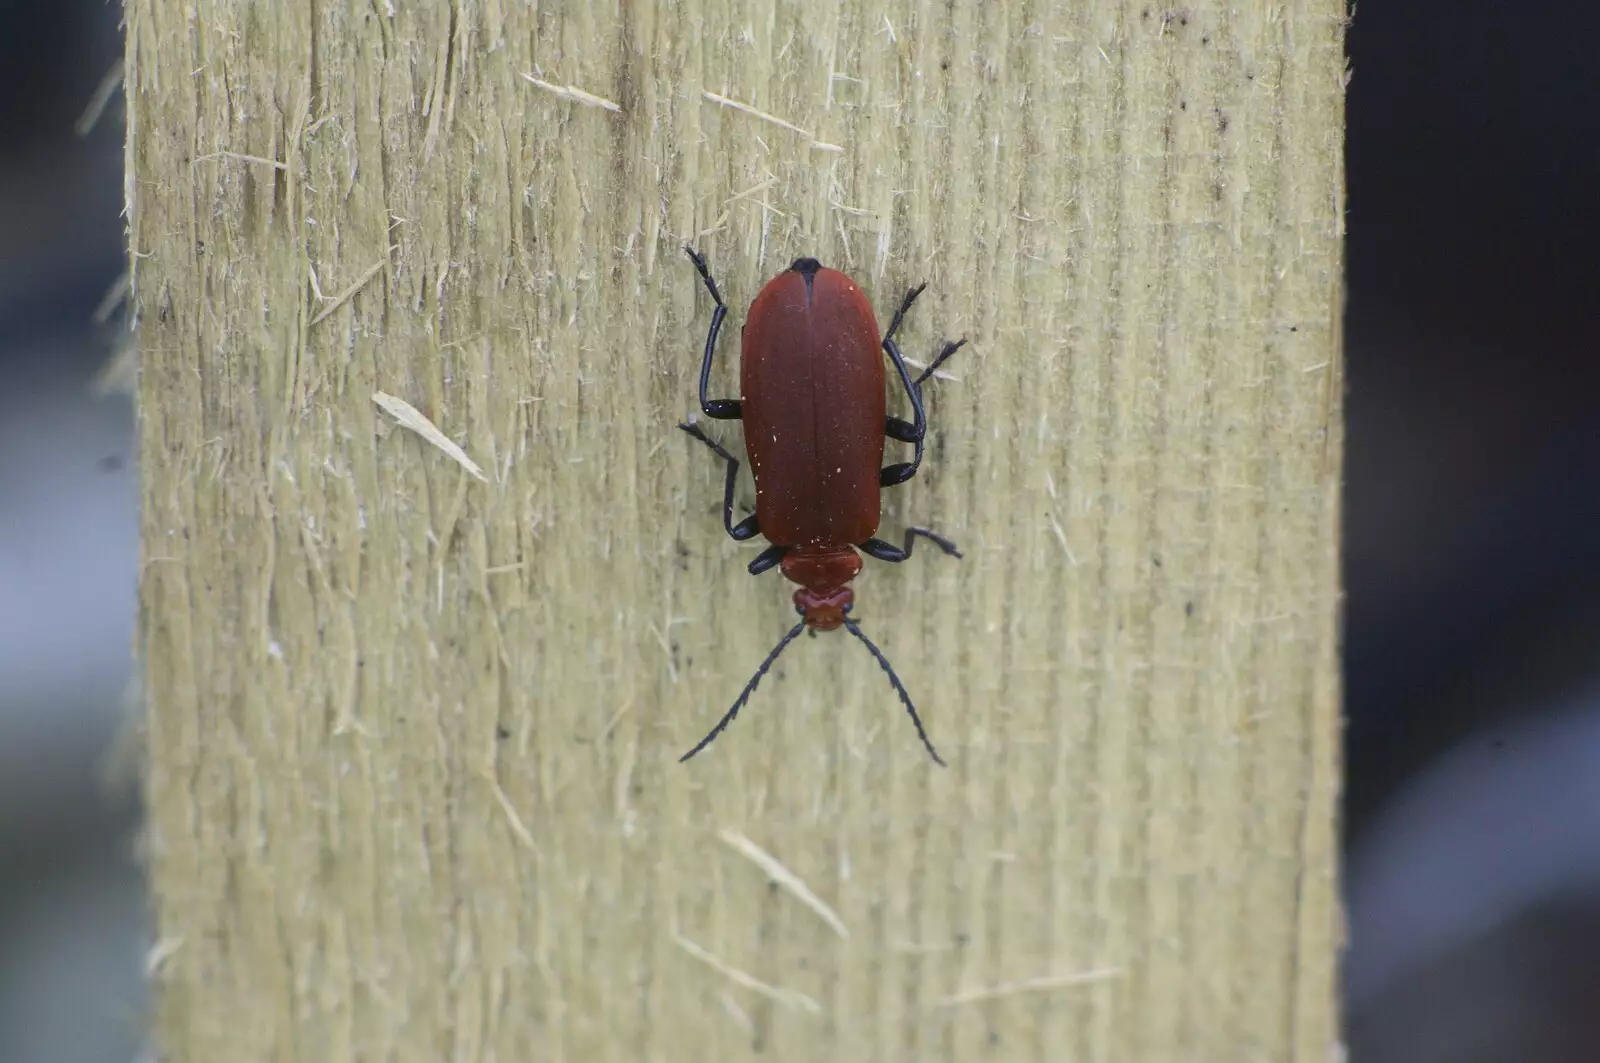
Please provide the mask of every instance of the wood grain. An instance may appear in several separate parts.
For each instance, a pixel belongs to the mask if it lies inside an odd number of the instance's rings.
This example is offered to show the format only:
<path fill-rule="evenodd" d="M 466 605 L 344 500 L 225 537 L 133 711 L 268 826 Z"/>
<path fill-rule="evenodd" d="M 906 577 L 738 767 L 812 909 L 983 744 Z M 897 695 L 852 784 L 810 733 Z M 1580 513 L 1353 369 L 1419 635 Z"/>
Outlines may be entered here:
<path fill-rule="evenodd" d="M 143 533 L 140 642 L 149 693 L 149 856 L 158 944 L 156 1035 L 168 1059 L 197 1060 L 1327 1060 L 1336 1049 L 1337 533 L 1341 422 L 1343 4 L 974 2 L 417 4 L 128 0 L 129 224 L 141 342 Z M 733 308 L 718 392 L 733 391 L 737 324 L 762 281 L 801 254 L 850 270 L 885 316 L 907 285 L 930 281 L 901 341 L 919 359 L 947 336 L 971 341 L 929 392 L 933 437 L 922 476 L 886 494 L 886 535 L 908 522 L 940 528 L 967 552 L 868 567 L 856 615 L 898 666 L 951 768 L 931 765 L 873 660 L 842 635 L 797 642 L 731 730 L 688 766 L 675 762 L 724 709 L 793 615 L 776 574 L 753 580 L 719 526 L 721 468 L 672 425 L 690 412 L 709 304 L 680 245 L 706 250 Z M 378 392 L 408 403 L 483 470 L 487 483 L 374 404 Z"/>

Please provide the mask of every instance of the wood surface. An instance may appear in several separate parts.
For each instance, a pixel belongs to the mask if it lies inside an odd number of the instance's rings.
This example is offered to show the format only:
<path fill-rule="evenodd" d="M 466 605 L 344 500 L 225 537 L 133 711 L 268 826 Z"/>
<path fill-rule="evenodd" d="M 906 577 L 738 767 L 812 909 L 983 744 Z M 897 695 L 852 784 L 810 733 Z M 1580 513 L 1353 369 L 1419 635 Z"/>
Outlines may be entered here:
<path fill-rule="evenodd" d="M 1162 6 L 1137 2 L 401 3 L 128 0 L 129 240 L 140 326 L 143 537 L 139 647 L 148 681 L 148 852 L 155 924 L 153 1031 L 165 1060 L 503 1060 L 1327 1060 L 1336 1058 L 1338 673 L 1344 6 L 1332 0 Z M 872 657 L 842 633 L 797 641 L 733 727 L 687 766 L 676 760 L 716 720 L 794 615 L 776 572 L 754 580 L 720 526 L 721 467 L 673 425 L 690 413 L 710 304 L 680 247 L 704 249 L 732 307 L 716 392 L 733 392 L 739 322 L 762 282 L 801 254 L 850 271 L 885 318 L 908 285 L 930 282 L 901 339 L 911 358 L 961 334 L 970 341 L 928 393 L 933 432 L 922 476 L 886 494 L 885 535 L 919 522 L 955 538 L 967 556 L 867 566 L 856 613 L 909 686 L 950 769 L 932 765 Z M 737 451 L 737 425 L 710 426 Z"/>

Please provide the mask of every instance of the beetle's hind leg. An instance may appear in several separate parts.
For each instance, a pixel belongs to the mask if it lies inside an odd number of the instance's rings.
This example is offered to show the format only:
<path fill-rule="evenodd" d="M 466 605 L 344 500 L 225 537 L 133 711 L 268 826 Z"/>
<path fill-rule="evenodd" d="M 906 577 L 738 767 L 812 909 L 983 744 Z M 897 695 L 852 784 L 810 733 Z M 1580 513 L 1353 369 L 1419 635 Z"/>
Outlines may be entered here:
<path fill-rule="evenodd" d="M 694 422 L 685 422 L 678 427 L 713 450 L 726 464 L 723 518 L 726 531 L 735 541 L 746 541 L 760 534 L 758 519 L 753 513 L 734 525 L 732 519 L 733 505 L 739 461 L 721 445 L 709 437 Z M 758 575 L 778 565 L 789 550 L 787 546 L 772 545 L 756 556 L 746 568 L 751 575 Z"/>
<path fill-rule="evenodd" d="M 913 381 L 913 385 L 920 391 L 922 385 L 925 381 L 934 376 L 935 372 L 960 349 L 966 344 L 966 337 L 958 340 L 945 342 L 936 356 L 921 372 Z"/>
<path fill-rule="evenodd" d="M 729 536 L 736 541 L 745 541 L 760 533 L 757 516 L 752 514 L 735 524 L 732 518 L 737 475 L 740 464 L 738 460 L 721 445 L 709 437 L 693 421 L 680 424 L 679 428 L 711 449 L 726 463 L 725 487 L 723 509 L 723 517 L 725 528 Z"/>
<path fill-rule="evenodd" d="M 888 417 L 886 425 L 886 436 L 901 442 L 916 443 L 925 438 L 927 427 L 925 413 L 921 426 L 895 417 Z M 927 380 L 967 342 L 964 338 L 956 341 L 946 342 L 936 356 L 910 384 L 914 390 L 919 401 L 923 383 Z M 890 466 L 897 469 L 902 466 Z"/>
<path fill-rule="evenodd" d="M 884 337 L 883 346 L 889 354 L 912 405 L 914 420 L 909 422 L 895 417 L 887 417 L 885 433 L 888 438 L 914 444 L 914 453 L 912 462 L 894 464 L 880 469 L 880 487 L 887 487 L 906 482 L 916 474 L 922 460 L 927 429 L 927 422 L 922 396 L 922 384 L 966 343 L 965 339 L 945 343 L 938 354 L 916 378 L 912 379 L 904 359 L 892 338 L 893 329 L 899 322 L 902 312 L 897 312 L 889 334 Z M 908 294 L 905 306 L 909 306 L 918 289 Z"/>
<path fill-rule="evenodd" d="M 946 554 L 959 558 L 963 556 L 954 542 L 937 533 L 925 528 L 917 527 L 908 527 L 901 548 L 881 539 L 873 538 L 856 545 L 865 553 L 879 560 L 894 563 L 904 562 L 910 558 L 913 551 L 915 539 L 920 536 L 935 544 Z"/>

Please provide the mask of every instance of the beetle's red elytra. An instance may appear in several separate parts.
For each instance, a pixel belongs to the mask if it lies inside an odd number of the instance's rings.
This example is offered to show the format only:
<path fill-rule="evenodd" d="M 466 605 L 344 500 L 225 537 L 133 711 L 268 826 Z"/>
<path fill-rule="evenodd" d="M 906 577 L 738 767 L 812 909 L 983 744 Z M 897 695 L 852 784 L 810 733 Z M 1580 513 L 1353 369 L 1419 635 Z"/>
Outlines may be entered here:
<path fill-rule="evenodd" d="M 776 566 L 798 587 L 792 599 L 801 618 L 767 655 L 730 709 L 682 761 L 705 749 L 734 719 L 782 651 L 808 627 L 828 631 L 842 626 L 867 647 L 889 678 L 933 761 L 943 765 L 905 688 L 884 655 L 852 619 L 853 592 L 849 585 L 864 565 L 857 551 L 896 564 L 910 558 L 917 537 L 926 538 L 948 555 L 962 556 L 953 542 L 927 528 L 908 527 L 901 547 L 874 537 L 880 522 L 880 489 L 911 480 L 921 464 L 927 428 L 921 387 L 966 341 L 946 342 L 925 370 L 913 380 L 893 337 L 925 284 L 908 291 L 880 339 L 874 310 L 852 278 L 802 257 L 765 285 L 750 307 L 741 341 L 741 399 L 709 399 L 707 393 L 717 339 L 727 310 L 702 254 L 685 248 L 715 304 L 699 373 L 699 402 L 707 418 L 742 421 L 756 489 L 756 512 L 735 523 L 732 514 L 739 461 L 691 420 L 678 427 L 709 447 L 726 463 L 723 512 L 724 529 L 737 542 L 763 535 L 771 545 L 747 566 L 753 576 Z M 887 354 L 912 405 L 912 421 L 887 416 L 882 350 Z M 886 438 L 915 445 L 912 461 L 882 466 Z"/>

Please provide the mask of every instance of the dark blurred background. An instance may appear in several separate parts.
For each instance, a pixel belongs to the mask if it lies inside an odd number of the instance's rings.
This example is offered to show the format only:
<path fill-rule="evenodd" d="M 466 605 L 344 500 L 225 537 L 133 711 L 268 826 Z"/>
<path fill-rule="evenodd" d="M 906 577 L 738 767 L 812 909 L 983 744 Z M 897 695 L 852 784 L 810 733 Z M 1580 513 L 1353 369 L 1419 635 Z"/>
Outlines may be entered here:
<path fill-rule="evenodd" d="M 1349 116 L 1348 448 L 1346 514 L 1348 776 L 1346 888 L 1353 944 L 1346 963 L 1351 1057 L 1358 1063 L 1558 1062 L 1600 1059 L 1600 601 L 1600 360 L 1596 356 L 1600 229 L 1600 81 L 1591 53 L 1600 32 L 1600 6 L 1546 1 L 1419 0 L 1361 5 L 1352 29 Z M 145 932 L 136 859 L 132 762 L 116 742 L 129 718 L 137 523 L 131 404 L 107 368 L 128 338 L 117 314 L 97 324 L 94 314 L 122 272 L 121 95 L 84 136 L 74 131 L 120 54 L 119 8 L 99 0 L 0 1 L 0 492 L 0 968 L 0 1062 L 125 1063 L 141 1053 Z"/>
<path fill-rule="evenodd" d="M 96 376 L 127 336 L 117 315 L 97 326 L 92 315 L 122 271 L 122 104 L 117 98 L 85 136 L 74 132 L 98 87 L 120 58 L 119 5 L 97 0 L 0 0 L 0 1060 L 4 1063 L 132 1063 L 143 1046 L 144 902 L 134 848 L 137 823 L 132 763 L 119 763 L 113 744 L 129 714 L 138 530 L 131 401 L 126 394 L 97 394 Z"/>

